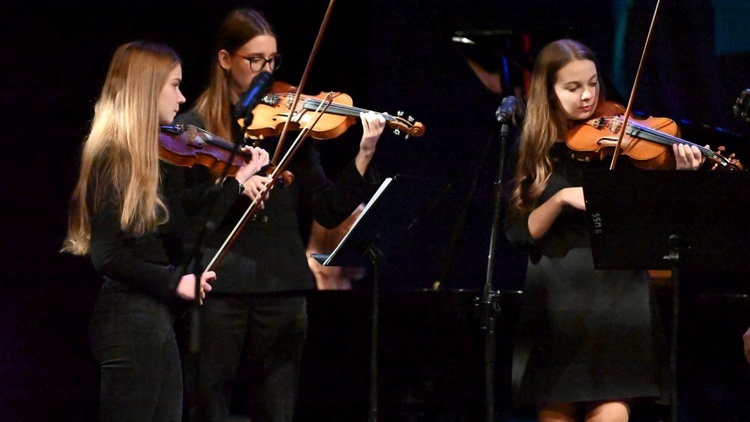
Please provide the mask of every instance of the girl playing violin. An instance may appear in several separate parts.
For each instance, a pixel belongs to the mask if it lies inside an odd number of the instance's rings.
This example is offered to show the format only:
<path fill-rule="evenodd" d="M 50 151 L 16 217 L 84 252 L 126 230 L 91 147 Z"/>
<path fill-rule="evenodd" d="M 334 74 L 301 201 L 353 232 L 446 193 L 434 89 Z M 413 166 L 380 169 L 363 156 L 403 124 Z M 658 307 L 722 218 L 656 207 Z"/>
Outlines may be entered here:
<path fill-rule="evenodd" d="M 323 226 L 331 228 L 339 224 L 374 193 L 381 181 L 371 163 L 377 142 L 385 127 L 385 118 L 374 113 L 361 114 L 363 133 L 358 154 L 337 178 L 335 184 L 325 176 L 316 145 L 308 138 L 297 151 L 287 167 L 295 177 L 291 186 L 273 189 L 263 202 L 264 206 L 234 240 L 231 250 L 216 269 L 219 281 L 213 284 L 214 293 L 201 308 L 201 334 L 200 355 L 186 361 L 187 391 L 196 401 L 190 420 L 225 421 L 228 417 L 233 385 L 242 361 L 250 372 L 249 396 L 241 399 L 250 404 L 252 421 L 290 421 L 294 413 L 301 357 L 307 329 L 306 299 L 301 293 L 315 287 L 298 224 L 297 207 L 301 194 L 312 198 L 314 216 Z M 236 143 L 246 142 L 241 127 L 232 118 L 238 100 L 260 72 L 274 72 L 281 65 L 276 36 L 269 22 L 257 10 L 241 8 L 227 14 L 216 36 L 209 84 L 188 113 L 176 117 L 178 122 L 193 124 Z M 219 247 L 250 205 L 250 201 L 238 200 L 208 244 Z M 243 185 L 253 198 L 257 198 L 272 178 L 259 173 L 244 181 Z M 188 170 L 196 186 L 214 183 L 207 171 L 196 168 Z M 273 151 L 277 140 L 266 138 L 257 142 L 260 147 Z"/>
<path fill-rule="evenodd" d="M 565 142 L 567 129 L 573 124 L 590 118 L 604 97 L 601 87 L 601 76 L 594 54 L 584 45 L 568 38 L 549 43 L 539 52 L 534 65 L 515 173 L 512 183 L 505 232 L 513 245 L 529 252 L 524 305 L 520 316 L 513 360 L 514 398 L 518 404 L 535 405 L 539 421 L 628 421 L 632 401 L 636 398 L 661 397 L 660 373 L 663 355 L 663 335 L 652 285 L 646 271 L 595 270 L 584 218 L 585 201 L 581 180 L 582 172 L 590 168 L 609 166 L 608 162 L 585 162 L 572 159 Z M 674 143 L 673 149 L 678 169 L 698 169 L 705 159 L 697 147 Z"/>
<path fill-rule="evenodd" d="M 91 130 L 82 149 L 80 175 L 70 202 L 68 232 L 61 251 L 79 255 L 90 255 L 93 264 L 104 280 L 93 311 L 90 328 L 91 348 L 101 368 L 100 421 L 181 421 L 183 382 L 180 359 L 174 331 L 172 311 L 196 299 L 196 282 L 202 302 L 216 276 L 211 270 L 200 275 L 174 273 L 181 260 L 182 246 L 190 236 L 188 220 L 180 201 L 180 179 L 174 177 L 176 168 L 159 161 L 159 126 L 171 123 L 185 98 L 181 93 L 182 69 L 180 58 L 170 47 L 141 41 L 121 45 L 114 53 L 101 94 L 97 102 Z M 264 164 L 259 162 L 247 166 L 244 172 L 252 174 Z"/>

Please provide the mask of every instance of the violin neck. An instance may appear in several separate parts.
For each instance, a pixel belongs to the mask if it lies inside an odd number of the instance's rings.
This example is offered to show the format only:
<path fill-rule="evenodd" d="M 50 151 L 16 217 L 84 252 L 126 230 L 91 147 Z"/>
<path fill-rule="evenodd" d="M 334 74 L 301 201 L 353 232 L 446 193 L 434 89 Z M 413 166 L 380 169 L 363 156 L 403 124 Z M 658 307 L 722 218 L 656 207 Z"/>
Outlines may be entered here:
<path fill-rule="evenodd" d="M 671 146 L 674 144 L 682 144 L 690 146 L 695 146 L 701 151 L 702 155 L 719 163 L 725 165 L 730 164 L 725 159 L 708 148 L 698 145 L 677 137 L 658 131 L 646 126 L 631 122 L 629 122 L 628 127 L 627 134 L 635 138 L 641 138 L 667 146 Z"/>
<path fill-rule="evenodd" d="M 315 111 L 328 105 L 328 107 L 324 112 L 346 116 L 359 117 L 360 113 L 366 113 L 371 112 L 382 115 L 387 121 L 393 121 L 393 117 L 386 113 L 382 113 L 356 107 L 338 104 L 334 102 L 329 105 L 324 101 L 316 99 L 308 99 L 303 102 L 303 109 Z"/>
<path fill-rule="evenodd" d="M 231 152 L 235 147 L 232 143 L 221 138 L 201 128 L 194 125 L 179 123 L 180 124 L 168 125 L 162 125 L 160 129 L 177 135 L 180 135 L 186 132 L 193 132 L 208 144 Z"/>

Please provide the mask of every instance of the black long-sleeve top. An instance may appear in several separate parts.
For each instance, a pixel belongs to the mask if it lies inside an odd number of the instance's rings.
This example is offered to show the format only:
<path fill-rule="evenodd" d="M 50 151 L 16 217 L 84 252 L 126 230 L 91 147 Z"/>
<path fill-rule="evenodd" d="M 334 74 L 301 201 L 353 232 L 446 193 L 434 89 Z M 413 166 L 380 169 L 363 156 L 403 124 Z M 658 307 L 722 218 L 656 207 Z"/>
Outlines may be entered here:
<path fill-rule="evenodd" d="M 125 291 L 135 291 L 151 295 L 168 305 L 173 306 L 186 302 L 176 297 L 175 290 L 180 277 L 173 270 L 183 264 L 184 247 L 190 236 L 189 220 L 182 206 L 180 197 L 184 184 L 181 169 L 165 163 L 160 163 L 162 178 L 161 192 L 169 213 L 169 220 L 154 231 L 140 236 L 124 233 L 120 228 L 119 215 L 121 210 L 115 205 L 102 207 L 91 219 L 91 237 L 90 256 L 95 270 L 104 276 L 106 289 L 117 289 Z"/>

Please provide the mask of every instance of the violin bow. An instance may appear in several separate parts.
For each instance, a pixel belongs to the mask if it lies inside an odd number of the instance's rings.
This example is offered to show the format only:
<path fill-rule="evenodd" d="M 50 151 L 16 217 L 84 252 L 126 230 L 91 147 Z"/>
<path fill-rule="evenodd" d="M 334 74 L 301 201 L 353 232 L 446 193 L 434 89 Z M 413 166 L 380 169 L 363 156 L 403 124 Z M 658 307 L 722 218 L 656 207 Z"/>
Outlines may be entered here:
<path fill-rule="evenodd" d="M 235 226 L 215 254 L 204 271 L 210 271 L 215 269 L 221 262 L 238 235 L 242 230 L 251 216 L 255 215 L 264 199 L 275 184 L 275 182 L 284 171 L 288 163 L 301 145 L 304 140 L 312 133 L 312 128 L 321 118 L 332 102 L 334 92 L 330 92 L 327 96 L 325 101 L 320 103 L 316 111 L 317 115 L 316 119 L 310 124 L 304 126 L 295 140 L 278 165 L 274 165 L 272 173 L 269 175 L 271 179 L 263 188 L 245 211 Z"/>
<path fill-rule="evenodd" d="M 250 217 L 256 213 L 268 192 L 273 186 L 278 175 L 282 173 L 287 163 L 302 143 L 309 135 L 312 127 L 324 113 L 320 112 L 314 122 L 302 130 L 285 156 L 281 163 L 277 164 L 288 129 L 290 120 L 297 105 L 315 55 L 320 44 L 324 30 L 328 23 L 333 6 L 335 0 L 331 0 L 327 9 L 307 63 L 293 100 L 291 108 L 292 112 L 290 116 L 285 122 L 278 140 L 277 145 L 271 163 L 274 167 L 270 181 L 264 187 L 259 194 L 252 202 L 216 253 L 204 271 L 211 271 L 219 265 L 238 235 L 244 227 Z M 332 102 L 332 99 L 326 102 L 324 112 Z"/>
<path fill-rule="evenodd" d="M 290 121 L 295 112 L 300 96 L 303 91 L 313 60 L 321 43 L 323 34 L 329 20 L 335 0 L 330 0 L 328 7 L 325 14 L 312 49 L 305 67 L 301 80 L 297 87 L 290 110 L 291 110 L 289 118 L 285 122 L 278 140 L 274 154 L 271 160 L 272 163 L 277 163 L 279 156 L 281 152 Z"/>
<path fill-rule="evenodd" d="M 626 130 L 628 124 L 628 120 L 631 113 L 633 101 L 638 86 L 642 71 L 644 61 L 651 41 L 653 30 L 656 20 L 659 8 L 660 0 L 657 1 L 645 43 L 637 70 L 635 78 L 624 115 L 622 125 L 622 130 L 620 131 L 613 155 L 612 161 L 610 165 L 610 170 L 614 169 L 616 165 L 617 159 L 621 151 L 621 146 Z"/>

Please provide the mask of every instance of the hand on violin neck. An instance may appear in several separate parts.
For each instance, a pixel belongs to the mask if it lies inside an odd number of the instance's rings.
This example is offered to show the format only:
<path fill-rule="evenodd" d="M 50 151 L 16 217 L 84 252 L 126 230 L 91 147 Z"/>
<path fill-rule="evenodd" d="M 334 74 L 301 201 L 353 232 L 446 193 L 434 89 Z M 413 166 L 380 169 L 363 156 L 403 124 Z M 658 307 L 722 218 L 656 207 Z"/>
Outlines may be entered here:
<path fill-rule="evenodd" d="M 268 152 L 262 148 L 259 147 L 243 146 L 242 151 L 251 157 L 247 163 L 238 169 L 237 173 L 235 176 L 240 183 L 243 183 L 253 175 L 259 172 L 262 168 L 268 164 L 270 160 Z"/>
<path fill-rule="evenodd" d="M 359 151 L 355 160 L 356 167 L 361 175 L 364 175 L 375 151 L 377 143 L 385 128 L 386 122 L 385 118 L 380 114 L 371 111 L 365 113 L 361 111 L 360 115 L 363 132 Z"/>
<path fill-rule="evenodd" d="M 680 143 L 674 143 L 672 146 L 675 157 L 676 167 L 677 170 L 696 170 L 700 168 L 705 161 L 706 157 L 702 154 L 700 149 L 697 146 Z M 708 144 L 705 148 L 709 148 Z"/>
<path fill-rule="evenodd" d="M 360 144 L 360 151 L 373 153 L 375 149 L 378 141 L 383 132 L 386 125 L 386 121 L 383 115 L 370 111 L 369 112 L 360 112 L 361 123 L 363 128 L 363 135 Z"/>

